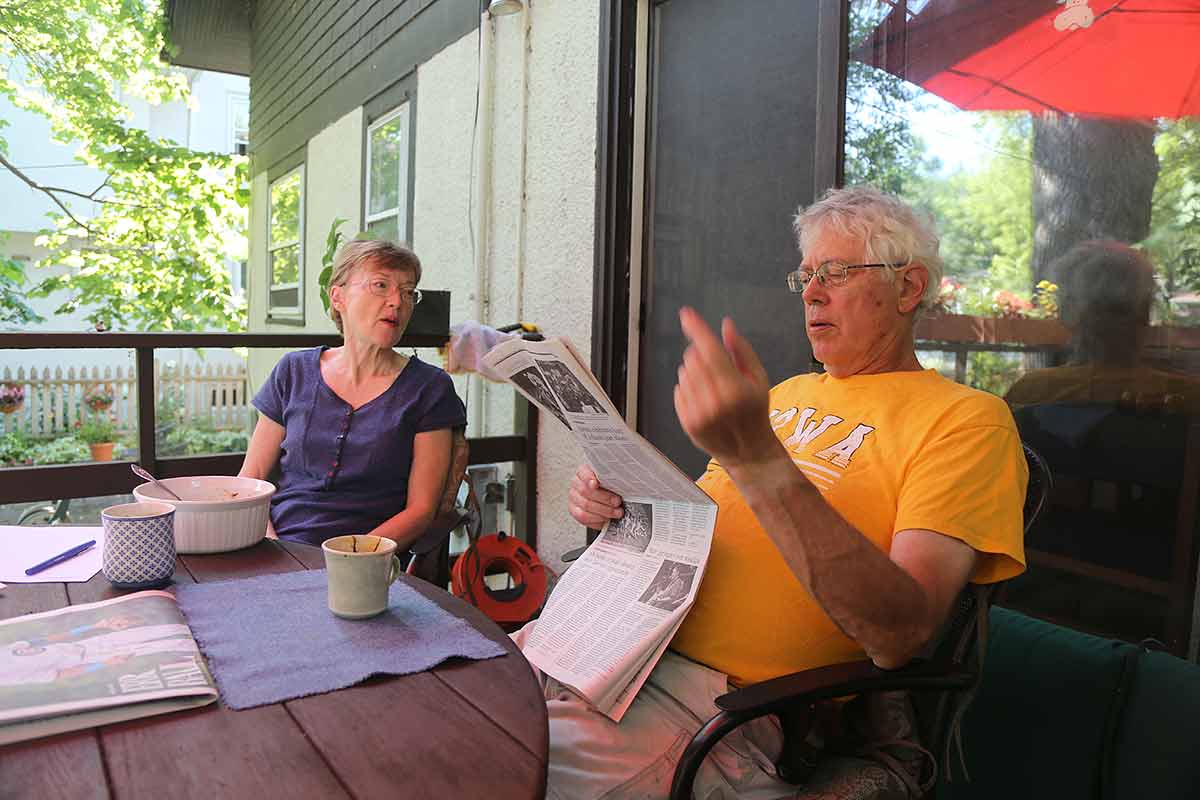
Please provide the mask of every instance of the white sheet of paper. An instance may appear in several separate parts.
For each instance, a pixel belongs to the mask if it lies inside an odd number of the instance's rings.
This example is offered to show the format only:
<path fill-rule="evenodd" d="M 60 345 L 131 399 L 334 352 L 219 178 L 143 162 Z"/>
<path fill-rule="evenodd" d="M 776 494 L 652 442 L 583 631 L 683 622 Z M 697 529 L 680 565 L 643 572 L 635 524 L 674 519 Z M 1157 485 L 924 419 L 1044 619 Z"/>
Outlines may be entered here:
<path fill-rule="evenodd" d="M 101 569 L 104 534 L 103 527 L 63 526 L 0 526 L 0 581 L 11 583 L 70 582 L 87 582 Z M 91 539 L 96 539 L 96 545 L 84 553 L 32 576 L 26 576 L 24 570 Z"/>

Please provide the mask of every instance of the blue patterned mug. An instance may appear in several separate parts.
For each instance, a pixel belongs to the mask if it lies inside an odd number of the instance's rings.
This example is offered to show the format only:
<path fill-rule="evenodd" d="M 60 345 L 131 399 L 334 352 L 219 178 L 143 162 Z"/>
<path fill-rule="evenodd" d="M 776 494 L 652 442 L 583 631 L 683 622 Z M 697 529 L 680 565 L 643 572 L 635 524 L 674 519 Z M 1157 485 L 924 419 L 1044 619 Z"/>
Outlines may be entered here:
<path fill-rule="evenodd" d="M 176 559 L 174 532 L 174 507 L 165 503 L 140 502 L 113 506 L 103 509 L 101 516 L 105 537 L 102 559 L 102 571 L 114 587 L 126 589 L 142 589 L 162 586 L 170 580 L 174 572 Z"/>

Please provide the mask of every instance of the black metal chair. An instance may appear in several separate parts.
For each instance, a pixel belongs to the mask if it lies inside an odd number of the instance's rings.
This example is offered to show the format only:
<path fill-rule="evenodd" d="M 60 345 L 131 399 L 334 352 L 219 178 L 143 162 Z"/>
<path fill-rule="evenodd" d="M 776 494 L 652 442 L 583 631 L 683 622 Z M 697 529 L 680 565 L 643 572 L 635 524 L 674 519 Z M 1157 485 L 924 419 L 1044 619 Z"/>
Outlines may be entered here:
<path fill-rule="evenodd" d="M 806 731 L 814 702 L 870 692 L 902 690 L 911 693 L 921 737 L 951 779 L 951 748 L 957 749 L 961 764 L 963 750 L 958 737 L 958 725 L 980 681 L 987 642 L 987 612 L 998 583 L 985 586 L 969 584 L 960 595 L 929 654 L 898 670 L 882 670 L 868 660 L 844 663 L 793 674 L 754 684 L 718 697 L 715 702 L 719 710 L 694 736 L 677 764 L 670 795 L 673 800 L 690 800 L 696 774 L 709 751 L 728 733 L 746 722 L 771 714 L 779 716 L 785 735 L 783 751 L 776 766 L 780 779 L 796 784 L 807 772 L 806 754 L 798 736 L 786 736 L 788 731 Z M 1024 508 L 1024 528 L 1027 532 L 1042 509 L 1052 486 L 1051 474 L 1043 459 L 1031 447 L 1023 446 L 1030 474 Z"/>
<path fill-rule="evenodd" d="M 424 534 L 410 546 L 407 573 L 445 589 L 450 582 L 450 570 L 448 546 L 450 534 L 456 529 L 465 524 L 473 526 L 477 537 L 480 518 L 478 503 L 468 481 L 467 504 L 459 505 L 457 500 L 466 475 L 469 462 L 469 444 L 462 429 L 454 429 L 453 434 L 453 450 L 445 486 L 437 514 Z"/>
<path fill-rule="evenodd" d="M 1150 638 L 1163 641 L 1174 655 L 1186 658 L 1191 635 L 1196 569 L 1197 499 L 1200 494 L 1200 418 L 1172 411 L 1171 395 L 1145 393 L 1120 403 L 1038 403 L 1013 410 L 1022 439 L 1037 449 L 1052 468 L 1057 492 L 1025 540 L 1029 571 L 1010 583 L 1000 603 L 1030 615 L 1098 635 L 1138 642 Z"/>

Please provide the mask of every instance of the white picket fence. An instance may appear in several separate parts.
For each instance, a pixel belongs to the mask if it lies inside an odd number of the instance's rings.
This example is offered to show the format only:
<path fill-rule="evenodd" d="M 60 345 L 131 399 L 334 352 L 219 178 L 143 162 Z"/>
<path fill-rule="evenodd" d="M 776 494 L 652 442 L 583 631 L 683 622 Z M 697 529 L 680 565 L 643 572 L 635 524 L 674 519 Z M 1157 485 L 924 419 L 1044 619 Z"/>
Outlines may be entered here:
<path fill-rule="evenodd" d="M 24 387 L 24 406 L 16 412 L 0 415 L 0 433 L 17 431 L 35 438 L 46 438 L 70 432 L 78 422 L 93 413 L 86 405 L 85 398 L 98 387 L 103 387 L 113 396 L 113 405 L 105 413 L 112 418 L 119 432 L 132 432 L 137 430 L 137 384 L 135 370 L 123 367 L 54 368 L 4 369 L 1 382 Z M 183 424 L 199 424 L 221 430 L 247 430 L 250 423 L 250 409 L 245 365 L 185 365 L 181 367 L 155 361 L 155 408 L 171 407 L 180 410 Z"/>

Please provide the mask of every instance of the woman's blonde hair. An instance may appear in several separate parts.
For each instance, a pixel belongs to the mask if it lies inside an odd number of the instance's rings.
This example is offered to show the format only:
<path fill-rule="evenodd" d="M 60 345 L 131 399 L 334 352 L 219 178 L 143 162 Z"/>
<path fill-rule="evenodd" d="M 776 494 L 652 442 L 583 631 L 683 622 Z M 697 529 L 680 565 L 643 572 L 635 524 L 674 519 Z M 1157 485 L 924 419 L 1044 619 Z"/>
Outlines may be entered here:
<path fill-rule="evenodd" d="M 371 261 L 378 268 L 395 270 L 413 274 L 416 284 L 420 282 L 422 275 L 421 263 L 415 253 L 405 245 L 383 240 L 351 240 L 341 247 L 335 258 L 328 288 L 346 285 L 355 269 Z M 331 303 L 329 313 L 338 331 L 343 333 L 343 326 L 340 313 Z"/>

